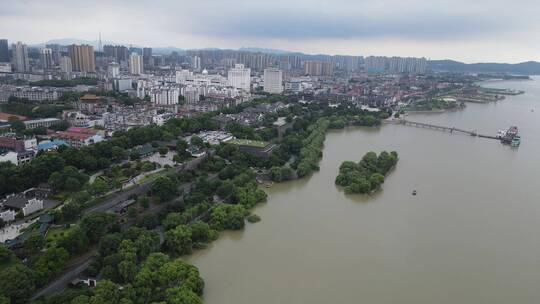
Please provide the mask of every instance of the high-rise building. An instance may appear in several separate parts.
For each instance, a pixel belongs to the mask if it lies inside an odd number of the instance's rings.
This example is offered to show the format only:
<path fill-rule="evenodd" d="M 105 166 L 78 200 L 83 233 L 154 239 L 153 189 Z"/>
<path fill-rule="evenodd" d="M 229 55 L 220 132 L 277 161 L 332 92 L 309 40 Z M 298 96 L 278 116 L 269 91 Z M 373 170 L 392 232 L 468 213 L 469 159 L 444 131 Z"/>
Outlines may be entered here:
<path fill-rule="evenodd" d="M 53 54 L 52 49 L 48 48 L 44 48 L 40 50 L 40 57 L 41 65 L 43 69 L 51 69 L 53 66 Z"/>
<path fill-rule="evenodd" d="M 279 94 L 283 92 L 282 79 L 282 72 L 280 69 L 274 68 L 265 68 L 264 71 L 263 87 L 264 91 L 270 93 L 275 94 Z"/>
<path fill-rule="evenodd" d="M 117 78 L 120 74 L 120 66 L 118 63 L 114 62 L 110 63 L 107 68 L 107 73 L 109 78 Z"/>
<path fill-rule="evenodd" d="M 56 44 L 46 44 L 46 46 L 44 47 L 51 49 L 52 51 L 52 58 L 53 64 L 59 64 L 60 62 L 60 58 L 62 57 L 63 53 L 67 53 L 67 46 Z"/>
<path fill-rule="evenodd" d="M 156 105 L 173 105 L 178 104 L 179 94 L 180 96 L 180 91 L 178 87 L 172 86 L 160 86 L 156 87 L 150 88 L 149 95 L 152 103 Z"/>
<path fill-rule="evenodd" d="M 141 55 L 143 55 L 143 52 L 141 48 L 134 47 L 130 47 L 129 50 L 130 55 L 131 53 L 135 53 Z"/>
<path fill-rule="evenodd" d="M 143 63 L 147 65 L 150 64 L 150 59 L 152 56 L 152 48 L 146 47 L 144 48 L 143 49 Z"/>
<path fill-rule="evenodd" d="M 93 46 L 89 45 L 77 45 L 73 44 L 68 47 L 69 57 L 70 55 L 72 66 L 74 71 L 85 72 L 95 72 L 95 62 Z"/>
<path fill-rule="evenodd" d="M 191 59 L 191 66 L 193 70 L 198 71 L 201 69 L 201 58 L 198 56 L 193 56 Z"/>
<path fill-rule="evenodd" d="M 12 44 L 12 64 L 15 71 L 20 72 L 26 72 L 30 70 L 29 63 L 28 53 L 26 45 L 19 41 L 15 44 Z"/>
<path fill-rule="evenodd" d="M 130 70 L 131 74 L 136 75 L 141 75 L 143 72 L 143 63 L 142 56 L 136 53 L 132 53 L 130 56 Z"/>
<path fill-rule="evenodd" d="M 9 62 L 9 53 L 8 40 L 6 39 L 0 39 L 0 62 Z"/>
<path fill-rule="evenodd" d="M 123 46 L 104 45 L 106 46 L 103 47 L 103 51 L 107 57 L 113 57 L 117 63 L 120 63 L 129 59 L 129 51 L 127 47 Z"/>
<path fill-rule="evenodd" d="M 370 56 L 365 59 L 365 67 L 366 71 L 370 72 L 374 72 L 409 73 L 424 73 L 426 69 L 427 62 L 426 58 L 402 57 L 380 57 Z"/>
<path fill-rule="evenodd" d="M 329 76 L 333 75 L 333 66 L 331 62 L 321 61 L 305 61 L 304 64 L 304 71 L 306 75 L 315 76 Z"/>
<path fill-rule="evenodd" d="M 235 67 L 230 69 L 228 72 L 228 77 L 229 85 L 235 88 L 245 90 L 243 91 L 250 92 L 250 81 L 251 71 L 249 68 L 245 68 L 243 64 L 235 64 Z"/>
<path fill-rule="evenodd" d="M 73 71 L 71 58 L 66 56 L 62 56 L 60 59 L 60 66 L 61 72 L 66 73 L 70 73 Z"/>

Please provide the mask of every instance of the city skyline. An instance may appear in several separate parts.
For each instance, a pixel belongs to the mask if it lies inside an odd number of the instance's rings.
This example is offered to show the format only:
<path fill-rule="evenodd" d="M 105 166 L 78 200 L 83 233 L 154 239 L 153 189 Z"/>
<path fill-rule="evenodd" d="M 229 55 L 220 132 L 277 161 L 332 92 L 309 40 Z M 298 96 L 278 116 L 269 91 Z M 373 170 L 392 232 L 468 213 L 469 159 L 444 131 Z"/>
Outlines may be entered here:
<path fill-rule="evenodd" d="M 145 8 L 145 1 L 116 1 L 112 4 L 105 1 L 95 1 L 91 3 L 58 0 L 46 2 L 6 0 L 0 9 L 0 37 L 8 39 L 12 43 L 20 40 L 29 45 L 41 43 L 51 39 L 72 37 L 87 40 L 97 40 L 100 31 L 104 41 L 113 41 L 120 44 L 159 47 L 172 46 L 185 49 L 256 47 L 278 49 L 309 54 L 405 56 L 424 57 L 432 59 L 451 59 L 467 62 L 504 62 L 513 63 L 539 59 L 540 42 L 530 41 L 540 27 L 533 14 L 540 8 L 540 4 L 533 1 L 518 1 L 519 5 L 509 6 L 501 1 L 477 1 L 473 4 L 462 1 L 444 1 L 433 4 L 423 0 L 403 2 L 391 0 L 379 1 L 311 1 L 305 0 L 293 2 L 275 1 L 269 2 L 236 0 L 216 3 L 209 1 L 179 4 L 172 1 L 160 1 L 150 11 Z M 47 31 L 34 31 L 37 27 Z M 490 14 L 484 14 L 489 6 Z"/>

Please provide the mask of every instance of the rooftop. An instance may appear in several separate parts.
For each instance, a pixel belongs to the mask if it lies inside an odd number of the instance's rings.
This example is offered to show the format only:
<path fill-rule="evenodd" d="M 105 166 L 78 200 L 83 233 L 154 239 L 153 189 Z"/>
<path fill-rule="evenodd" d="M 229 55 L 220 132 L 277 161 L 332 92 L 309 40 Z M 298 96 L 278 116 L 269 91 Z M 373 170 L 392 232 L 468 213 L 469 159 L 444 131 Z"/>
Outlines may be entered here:
<path fill-rule="evenodd" d="M 47 150 L 55 147 L 56 146 L 62 145 L 69 146 L 65 141 L 61 140 L 52 140 L 54 141 L 45 142 L 38 144 L 37 148 L 39 149 L 37 150 Z"/>
<path fill-rule="evenodd" d="M 229 144 L 231 144 L 243 146 L 249 146 L 253 147 L 262 148 L 266 147 L 269 143 L 267 142 L 254 140 L 242 139 L 233 139 L 226 142 Z"/>
<path fill-rule="evenodd" d="M 10 117 L 15 117 L 22 121 L 27 119 L 27 117 L 19 115 L 12 114 L 3 112 L 0 112 L 0 121 L 8 121 Z"/>

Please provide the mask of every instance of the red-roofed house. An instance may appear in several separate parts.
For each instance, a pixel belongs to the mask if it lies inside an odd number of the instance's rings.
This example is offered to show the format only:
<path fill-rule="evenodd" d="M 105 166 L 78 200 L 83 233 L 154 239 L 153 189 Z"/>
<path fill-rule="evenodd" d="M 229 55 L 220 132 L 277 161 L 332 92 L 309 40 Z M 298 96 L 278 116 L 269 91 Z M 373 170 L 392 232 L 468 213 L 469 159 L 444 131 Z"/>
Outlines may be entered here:
<path fill-rule="evenodd" d="M 12 114 L 1 112 L 0 113 L 0 122 L 8 122 L 10 118 L 10 117 L 14 117 L 19 119 L 19 120 L 23 121 L 27 119 L 27 117 L 19 115 Z"/>

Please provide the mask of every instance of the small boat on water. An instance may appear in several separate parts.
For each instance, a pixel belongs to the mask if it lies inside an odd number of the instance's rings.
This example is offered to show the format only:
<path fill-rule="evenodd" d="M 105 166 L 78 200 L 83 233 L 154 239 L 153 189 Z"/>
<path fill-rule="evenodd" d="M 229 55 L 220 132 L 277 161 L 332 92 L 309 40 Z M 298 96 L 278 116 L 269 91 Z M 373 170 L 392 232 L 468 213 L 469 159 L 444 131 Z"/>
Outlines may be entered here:
<path fill-rule="evenodd" d="M 513 137 L 511 143 L 511 147 L 518 147 L 520 144 L 521 140 L 519 135 L 517 135 Z"/>

